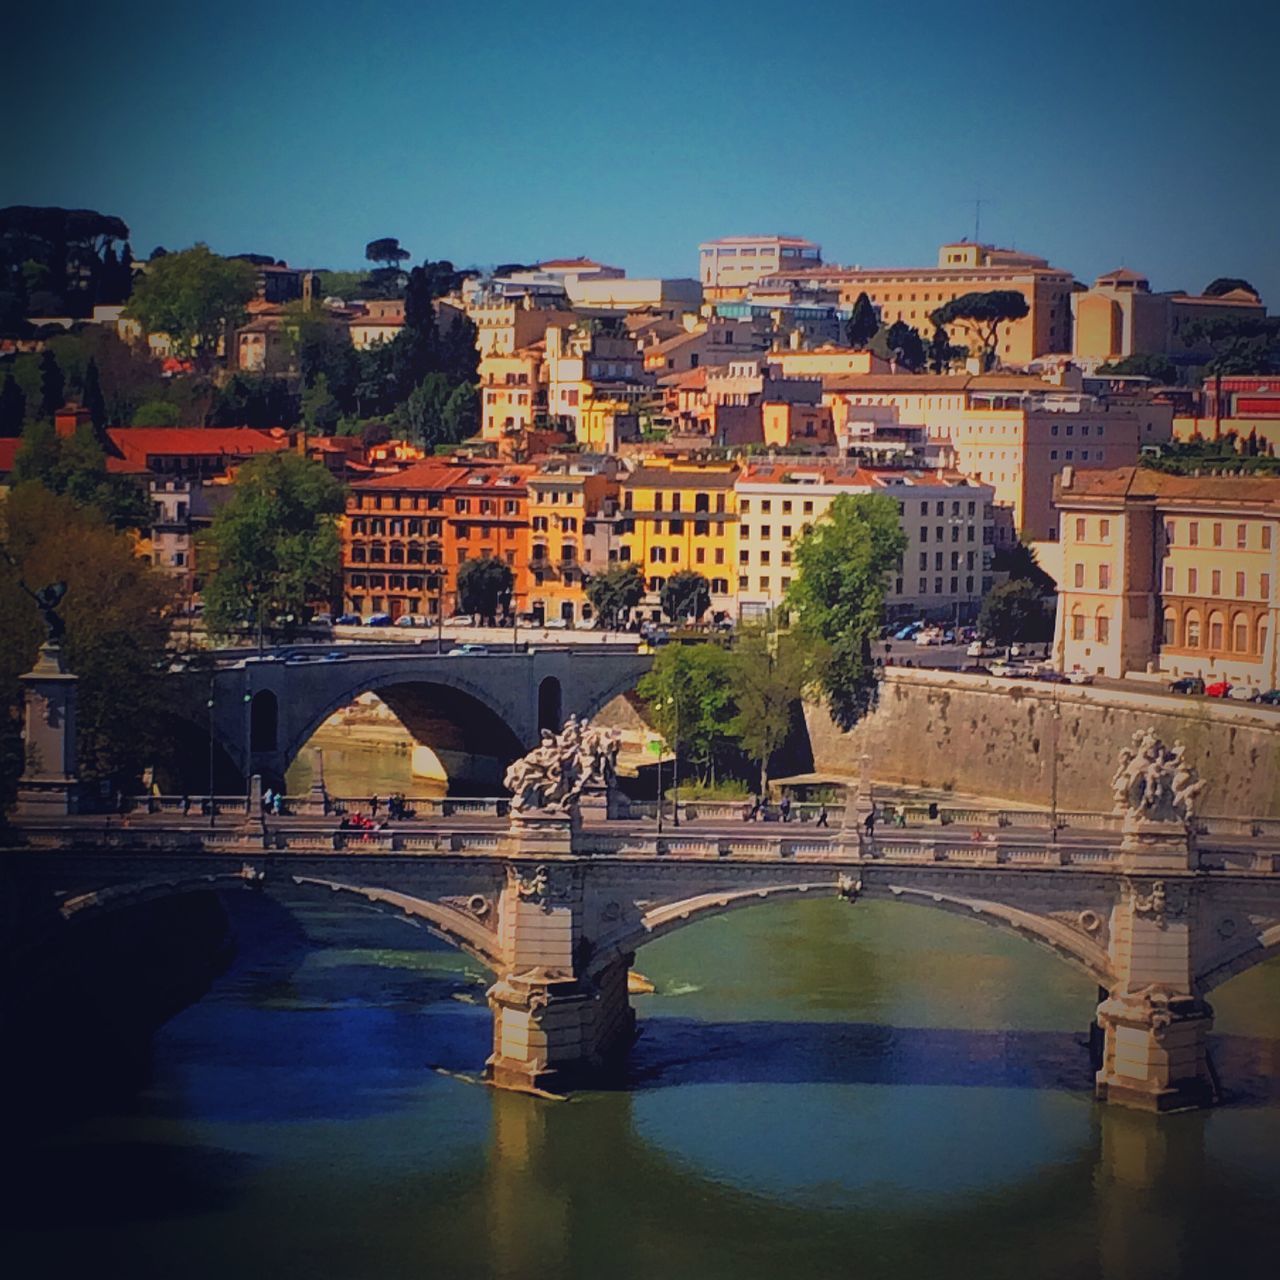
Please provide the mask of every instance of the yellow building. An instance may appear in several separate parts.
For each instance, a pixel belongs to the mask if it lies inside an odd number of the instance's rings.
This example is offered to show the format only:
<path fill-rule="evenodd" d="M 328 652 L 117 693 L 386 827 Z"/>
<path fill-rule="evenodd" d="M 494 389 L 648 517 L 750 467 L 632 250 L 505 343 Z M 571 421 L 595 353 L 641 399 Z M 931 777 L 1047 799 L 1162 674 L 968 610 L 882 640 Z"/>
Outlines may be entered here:
<path fill-rule="evenodd" d="M 1208 682 L 1222 679 L 1263 690 L 1280 686 L 1276 648 L 1280 539 L 1280 476 L 1177 476 L 1138 467 L 1083 473 L 1067 468 L 1054 490 L 1063 542 L 1055 646 L 1059 667 L 1112 676 L 1155 669 L 1172 677 L 1198 674 Z"/>
<path fill-rule="evenodd" d="M 509 354 L 491 353 L 482 356 L 478 370 L 481 404 L 481 437 L 486 440 L 494 440 L 532 430 L 546 419 L 546 388 L 542 378 L 543 369 L 542 350 L 539 344 Z"/>
<path fill-rule="evenodd" d="M 660 594 L 668 578 L 682 570 L 693 570 L 707 579 L 711 594 L 710 613 L 730 615 L 735 611 L 736 495 L 737 466 L 732 463 L 653 459 L 623 478 L 620 562 L 640 565 L 649 591 L 643 604 L 656 620 L 660 614 Z"/>

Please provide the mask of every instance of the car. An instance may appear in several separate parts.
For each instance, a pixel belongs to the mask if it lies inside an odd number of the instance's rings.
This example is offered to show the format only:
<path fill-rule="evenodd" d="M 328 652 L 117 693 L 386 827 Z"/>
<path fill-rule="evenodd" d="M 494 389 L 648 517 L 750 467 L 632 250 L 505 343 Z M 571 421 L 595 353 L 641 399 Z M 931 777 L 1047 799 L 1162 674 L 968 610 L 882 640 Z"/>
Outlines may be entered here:
<path fill-rule="evenodd" d="M 1062 683 L 1068 680 L 1066 676 L 1047 664 L 1037 666 L 1032 673 L 1035 679 L 1049 683 Z"/>
<path fill-rule="evenodd" d="M 365 618 L 364 625 L 367 627 L 388 627 L 392 625 L 392 620 L 390 615 L 386 613 L 374 613 Z"/>
<path fill-rule="evenodd" d="M 1092 674 L 1078 667 L 1066 674 L 1065 678 L 1068 683 L 1079 686 L 1092 684 L 1093 680 Z"/>
<path fill-rule="evenodd" d="M 1217 698 L 1225 698 L 1229 696 L 1233 686 L 1226 680 L 1218 680 L 1205 686 L 1204 691 L 1206 696 Z"/>
<path fill-rule="evenodd" d="M 362 620 L 359 614 L 345 613 L 338 616 L 334 625 L 347 626 L 357 626 L 361 625 Z"/>
<path fill-rule="evenodd" d="M 394 625 L 399 628 L 424 627 L 428 625 L 428 620 L 425 615 L 417 614 L 404 614 L 395 620 Z"/>
<path fill-rule="evenodd" d="M 449 656 L 469 656 L 486 654 L 490 652 L 489 647 L 483 644 L 468 642 L 454 645 L 449 651 Z"/>
<path fill-rule="evenodd" d="M 900 628 L 894 633 L 893 638 L 899 640 L 906 640 L 911 639 L 920 631 L 924 628 L 923 622 L 913 622 Z"/>
<path fill-rule="evenodd" d="M 345 651 L 335 650 L 324 654 L 321 660 L 325 662 L 331 662 L 343 660 L 348 656 Z"/>
<path fill-rule="evenodd" d="M 1256 688 L 1244 685 L 1234 685 L 1229 688 L 1227 696 L 1231 699 L 1250 702 L 1257 701 L 1260 696 L 1260 691 Z"/>
<path fill-rule="evenodd" d="M 960 633 L 960 638 L 961 642 L 968 643 L 980 639 L 976 628 L 972 627 L 964 627 Z"/>
<path fill-rule="evenodd" d="M 1201 695 L 1205 693 L 1205 682 L 1198 676 L 1189 676 L 1177 679 L 1171 682 L 1169 686 L 1170 692 L 1189 695 Z"/>
<path fill-rule="evenodd" d="M 945 645 L 951 645 L 956 643 L 956 634 L 954 630 L 950 629 L 945 629 L 942 634 L 941 643 Z"/>
<path fill-rule="evenodd" d="M 934 628 L 926 628 L 917 632 L 914 636 L 914 643 L 918 646 L 930 646 L 942 643 L 942 632 Z"/>
<path fill-rule="evenodd" d="M 966 656 L 977 658 L 991 656 L 994 652 L 993 648 L 985 641 L 977 639 L 973 639 L 968 645 L 966 649 Z"/>
<path fill-rule="evenodd" d="M 992 674 L 991 668 L 981 664 L 973 664 L 964 666 L 960 669 L 963 673 L 984 675 L 988 675 Z"/>
<path fill-rule="evenodd" d="M 310 624 L 320 626 L 331 626 L 333 621 L 331 614 L 327 612 L 322 612 L 313 614 Z"/>
<path fill-rule="evenodd" d="M 1280 689 L 1271 689 L 1258 694 L 1256 701 L 1263 704 L 1271 706 L 1280 706 Z"/>

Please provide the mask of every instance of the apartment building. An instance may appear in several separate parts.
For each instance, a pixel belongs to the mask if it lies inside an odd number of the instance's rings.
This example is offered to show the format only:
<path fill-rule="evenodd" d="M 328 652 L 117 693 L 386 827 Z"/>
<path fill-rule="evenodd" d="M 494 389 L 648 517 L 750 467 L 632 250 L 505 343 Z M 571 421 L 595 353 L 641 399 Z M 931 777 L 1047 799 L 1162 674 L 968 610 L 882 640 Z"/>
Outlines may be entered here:
<path fill-rule="evenodd" d="M 1059 667 L 1116 677 L 1153 669 L 1171 677 L 1191 675 L 1264 689 L 1280 686 L 1276 646 L 1277 612 L 1280 608 L 1280 477 L 1239 475 L 1179 476 L 1131 466 L 1083 473 L 1067 468 L 1054 488 L 1061 529 L 1064 573 L 1059 585 L 1054 654 Z"/>
<path fill-rule="evenodd" d="M 841 307 L 850 308 L 865 291 L 885 326 L 900 320 L 926 334 L 931 331 L 930 314 L 941 305 L 967 293 L 1006 290 L 1022 293 L 1028 304 L 1028 316 L 1001 327 L 997 357 L 1002 363 L 1022 365 L 1039 356 L 1071 351 L 1071 273 L 1053 268 L 1044 258 L 982 244 L 963 241 L 940 246 L 937 266 L 873 269 L 798 264 L 798 269 L 783 268 L 758 283 L 761 299 L 791 291 L 790 296 L 836 296 Z M 959 342 L 967 336 L 955 325 L 952 340 Z"/>
<path fill-rule="evenodd" d="M 590 573 L 606 569 L 617 553 L 614 530 L 618 511 L 618 460 L 604 455 L 567 455 L 546 459 L 528 476 L 530 544 L 528 611 L 537 624 L 557 618 L 571 626 L 590 621 L 593 611 L 584 589 Z"/>
<path fill-rule="evenodd" d="M 490 291 L 471 294 L 465 306 L 466 313 L 477 326 L 477 348 L 482 355 L 509 355 L 543 340 L 549 326 L 574 324 L 576 317 L 561 293 L 558 301 L 528 295 L 512 298 L 497 292 Z"/>
<path fill-rule="evenodd" d="M 342 526 L 344 609 L 357 615 L 387 612 L 394 618 L 410 613 L 434 617 L 442 608 L 447 616 L 457 609 L 457 570 L 467 559 L 489 557 L 505 561 L 514 572 L 517 606 L 523 609 L 528 597 L 529 571 L 528 465 L 464 465 L 430 458 L 393 474 L 352 485 Z"/>
<path fill-rule="evenodd" d="M 660 616 L 660 594 L 668 578 L 683 569 L 701 573 L 710 583 L 712 614 L 732 615 L 735 611 L 736 517 L 735 483 L 739 469 L 732 463 L 652 458 L 622 479 L 619 562 L 639 565 L 645 577 L 647 593 L 642 605 L 655 620 Z"/>
<path fill-rule="evenodd" d="M 748 286 L 779 272 L 819 267 L 822 262 L 820 244 L 800 237 L 776 235 L 772 236 L 730 236 L 702 243 L 699 247 L 699 278 L 707 301 L 726 300 L 745 297 Z"/>
<path fill-rule="evenodd" d="M 478 371 L 481 412 L 481 438 L 492 441 L 530 431 L 546 422 L 547 394 L 544 378 L 543 343 L 539 343 L 504 354 L 492 352 L 481 356 Z"/>
<path fill-rule="evenodd" d="M 992 584 L 993 522 L 992 489 L 955 472 L 842 466 L 838 464 L 793 460 L 748 466 L 737 479 L 737 602 L 739 617 L 761 616 L 781 604 L 794 576 L 793 553 L 795 541 L 826 514 L 839 495 L 884 494 L 896 502 L 907 545 L 899 566 L 886 583 L 886 613 L 889 620 L 925 618 L 963 622 L 973 619 Z"/>
<path fill-rule="evenodd" d="M 545 333 L 545 376 L 547 387 L 547 410 L 550 417 L 564 425 L 574 437 L 583 443 L 582 424 L 583 409 L 590 403 L 609 402 L 634 406 L 651 394 L 654 379 L 644 371 L 644 359 L 635 342 L 622 328 L 606 323 L 595 323 L 585 326 L 551 326 Z"/>

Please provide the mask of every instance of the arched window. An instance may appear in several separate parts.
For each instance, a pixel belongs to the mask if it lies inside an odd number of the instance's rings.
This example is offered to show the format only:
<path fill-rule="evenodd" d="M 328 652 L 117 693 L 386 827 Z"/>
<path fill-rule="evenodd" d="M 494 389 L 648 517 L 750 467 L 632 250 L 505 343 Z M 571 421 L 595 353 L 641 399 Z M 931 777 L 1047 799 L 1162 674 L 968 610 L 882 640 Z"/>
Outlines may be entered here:
<path fill-rule="evenodd" d="M 1085 619 L 1083 613 L 1076 609 L 1071 616 L 1071 639 L 1078 641 L 1083 641 L 1085 637 Z"/>
<path fill-rule="evenodd" d="M 1208 623 L 1208 646 L 1211 650 L 1222 651 L 1225 647 L 1225 617 L 1220 611 L 1216 610 L 1210 613 Z"/>
<path fill-rule="evenodd" d="M 1256 644 L 1256 652 L 1260 655 L 1265 655 L 1268 638 L 1268 621 L 1266 617 L 1258 619 L 1256 630 L 1257 639 Z"/>
<path fill-rule="evenodd" d="M 1232 618 L 1232 649 L 1238 653 L 1246 653 L 1249 649 L 1249 637 L 1250 629 L 1247 617 L 1243 612 L 1237 612 Z"/>
<path fill-rule="evenodd" d="M 1163 618 L 1163 625 L 1162 640 L 1165 645 L 1175 645 L 1177 634 L 1177 620 L 1176 611 L 1170 608 L 1164 611 Z"/>
<path fill-rule="evenodd" d="M 1201 619 L 1199 613 L 1195 610 L 1189 610 L 1184 619 L 1184 648 L 1199 648 L 1201 641 Z"/>
<path fill-rule="evenodd" d="M 1095 616 L 1095 634 L 1097 642 L 1101 644 L 1109 642 L 1109 617 L 1103 610 L 1099 609 Z"/>

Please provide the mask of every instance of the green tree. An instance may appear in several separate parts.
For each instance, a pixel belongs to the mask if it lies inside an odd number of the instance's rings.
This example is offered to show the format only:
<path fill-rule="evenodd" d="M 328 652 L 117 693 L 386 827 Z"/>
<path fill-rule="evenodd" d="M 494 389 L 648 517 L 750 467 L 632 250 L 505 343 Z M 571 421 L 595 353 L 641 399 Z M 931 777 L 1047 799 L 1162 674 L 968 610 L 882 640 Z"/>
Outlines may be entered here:
<path fill-rule="evenodd" d="M 166 400 L 150 400 L 139 406 L 134 414 L 132 424 L 136 427 L 169 427 L 181 425 L 181 414 L 177 407 Z"/>
<path fill-rule="evenodd" d="M 410 253 L 402 248 L 397 238 L 391 237 L 384 237 L 371 241 L 366 245 L 365 256 L 369 262 L 382 264 L 389 269 L 395 269 L 410 258 Z"/>
<path fill-rule="evenodd" d="M 429 374 L 415 387 L 402 407 L 401 414 L 406 430 L 415 441 L 429 449 L 438 444 L 457 442 L 450 437 L 450 427 L 446 420 L 445 411 L 452 393 L 452 386 L 442 373 L 435 372 Z"/>
<path fill-rule="evenodd" d="M 964 360 L 968 353 L 967 348 L 962 345 L 952 344 L 946 328 L 940 325 L 935 325 L 927 350 L 927 362 L 929 370 L 935 374 L 946 374 L 956 362 Z"/>
<path fill-rule="evenodd" d="M 920 372 L 926 364 L 926 350 L 921 336 L 917 330 L 901 321 L 895 321 L 891 326 L 878 332 L 870 345 L 873 351 L 909 372 Z"/>
<path fill-rule="evenodd" d="M 660 595 L 660 602 L 664 613 L 673 623 L 685 620 L 695 621 L 703 615 L 710 606 L 710 586 L 708 580 L 698 572 L 685 569 L 675 573 L 665 582 Z"/>
<path fill-rule="evenodd" d="M 704 643 L 691 645 L 670 645 L 660 650 L 650 671 L 640 681 L 636 690 L 649 706 L 649 719 L 671 749 L 695 766 L 704 782 L 713 782 L 718 767 L 733 755 L 735 745 L 732 724 L 735 710 L 731 682 L 731 661 L 729 652 L 717 644 Z"/>
<path fill-rule="evenodd" d="M 825 517 L 800 536 L 792 550 L 797 573 L 787 594 L 800 634 L 822 649 L 820 681 L 835 721 L 848 728 L 869 705 L 875 684 L 870 645 L 882 624 L 886 581 L 906 549 L 896 502 L 886 496 L 878 495 L 840 495 L 833 501 Z"/>
<path fill-rule="evenodd" d="M 1052 618 L 1044 603 L 1040 588 L 1032 580 L 1013 580 L 994 588 L 984 599 L 978 622 L 979 632 L 999 644 L 1022 642 L 1041 643 L 1052 637 Z"/>
<path fill-rule="evenodd" d="M 1248 280 L 1234 277 L 1218 277 L 1204 288 L 1204 295 L 1217 297 L 1233 291 L 1241 290 L 1252 294 L 1256 297 L 1260 297 L 1257 290 Z"/>
<path fill-rule="evenodd" d="M 880 321 L 866 291 L 859 293 L 849 319 L 846 323 L 845 332 L 846 341 L 851 348 L 863 349 L 880 328 Z"/>
<path fill-rule="evenodd" d="M 16 485 L 0 508 L 0 534 L 6 555 L 0 557 L 0 704 L 0 737 L 3 741 L 0 789 L 11 795 L 22 752 L 14 749 L 18 725 L 18 674 L 30 669 L 44 635 L 34 603 L 18 586 L 18 575 L 33 590 L 60 580 L 68 587 L 59 611 L 66 627 L 64 650 L 69 667 L 78 677 L 77 739 L 80 771 L 87 778 L 136 779 L 144 765 L 169 758 L 164 729 L 173 698 L 165 674 L 172 585 L 168 577 L 137 554 L 132 536 L 111 530 L 98 512 L 32 482 Z"/>
<path fill-rule="evenodd" d="M 490 626 L 495 626 L 500 605 L 510 600 L 514 584 L 514 576 L 510 567 L 503 561 L 488 556 L 467 560 L 459 566 L 456 577 L 458 602 L 462 611 L 474 615 Z"/>
<path fill-rule="evenodd" d="M 1056 582 L 1040 565 L 1035 550 L 1020 539 L 1010 547 L 997 549 L 993 554 L 992 565 L 993 570 L 1008 574 L 1008 581 L 1028 581 L 1042 594 L 1052 594 L 1056 589 Z"/>
<path fill-rule="evenodd" d="M 202 243 L 187 250 L 153 259 L 136 284 L 125 313 L 138 321 L 149 333 L 167 332 L 177 355 L 194 360 L 205 371 L 212 366 L 219 344 L 229 329 L 243 322 L 246 303 L 253 297 L 256 285 L 256 271 L 250 263 L 216 256 Z"/>
<path fill-rule="evenodd" d="M 26 413 L 26 399 L 12 373 L 7 373 L 0 389 L 0 437 L 15 438 L 22 434 Z"/>
<path fill-rule="evenodd" d="M 1162 385 L 1175 385 L 1178 380 L 1178 368 L 1167 356 L 1155 354 L 1135 353 L 1122 359 L 1099 366 L 1096 372 L 1100 375 L 1111 374 L 1122 376 L 1138 376 L 1150 378 Z"/>
<path fill-rule="evenodd" d="M 60 410 L 65 402 L 66 379 L 54 353 L 51 349 L 46 348 L 41 354 L 40 363 L 41 412 L 43 416 L 51 418 Z"/>
<path fill-rule="evenodd" d="M 94 436 L 105 452 L 115 452 L 106 431 L 107 425 L 107 414 L 106 405 L 100 382 L 99 372 L 95 359 L 90 358 L 85 372 L 82 389 L 83 404 L 88 413 Z"/>
<path fill-rule="evenodd" d="M 600 573 L 592 574 L 586 583 L 585 590 L 597 618 L 607 626 L 617 627 L 631 609 L 637 606 L 645 595 L 645 582 L 639 566 L 633 563 L 615 565 Z"/>
<path fill-rule="evenodd" d="M 216 391 L 208 416 L 208 424 L 215 426 L 246 426 L 264 429 L 295 426 L 299 419 L 299 401 L 284 379 L 266 375 L 237 374 Z"/>
<path fill-rule="evenodd" d="M 455 386 L 445 404 L 442 414 L 445 442 L 452 443 L 459 442 L 475 434 L 479 426 L 479 399 L 477 390 L 472 384 L 464 382 Z"/>
<path fill-rule="evenodd" d="M 1216 379 L 1226 376 L 1249 375 L 1266 375 L 1280 370 L 1280 317 L 1260 316 L 1233 317 L 1219 316 L 1192 321 L 1182 329 L 1183 342 L 1189 347 L 1205 346 L 1211 353 L 1205 369 Z"/>
<path fill-rule="evenodd" d="M 737 712 L 731 727 L 744 752 L 759 768 L 759 794 L 767 797 L 769 790 L 769 764 L 789 735 L 796 709 L 811 675 L 813 649 L 796 634 L 775 630 L 759 624 L 749 624 L 738 629 L 731 658 L 731 688 Z"/>
<path fill-rule="evenodd" d="M 206 623 L 214 633 L 230 634 L 249 626 L 265 632 L 288 636 L 307 620 L 312 601 L 328 601 L 333 594 L 341 563 L 337 519 L 344 509 L 344 491 L 321 463 L 288 450 L 255 456 L 238 470 L 228 501 L 217 511 L 204 541 L 215 567 L 204 588 Z"/>
<path fill-rule="evenodd" d="M 990 369 L 997 363 L 997 352 L 1001 326 L 1022 319 L 1030 313 L 1025 296 L 1014 289 L 968 293 L 951 300 L 931 313 L 931 318 L 935 326 L 942 327 L 955 323 L 974 335 L 981 347 L 983 368 Z"/>
<path fill-rule="evenodd" d="M 341 417 L 341 406 L 330 392 L 327 376 L 321 372 L 303 392 L 301 398 L 302 418 L 310 434 L 328 434 L 335 429 Z"/>

